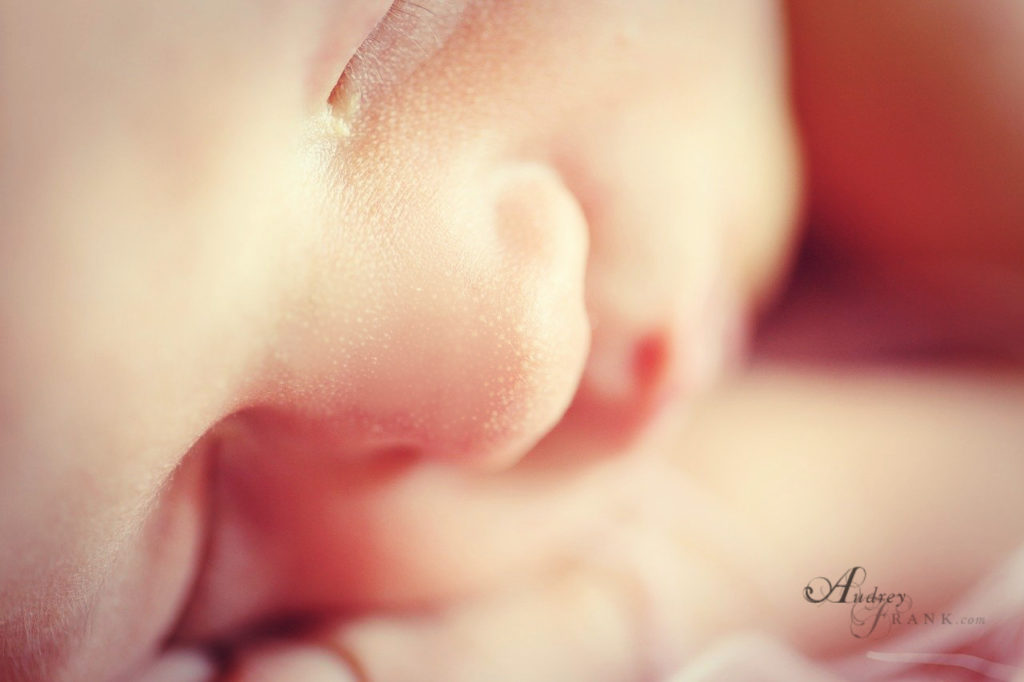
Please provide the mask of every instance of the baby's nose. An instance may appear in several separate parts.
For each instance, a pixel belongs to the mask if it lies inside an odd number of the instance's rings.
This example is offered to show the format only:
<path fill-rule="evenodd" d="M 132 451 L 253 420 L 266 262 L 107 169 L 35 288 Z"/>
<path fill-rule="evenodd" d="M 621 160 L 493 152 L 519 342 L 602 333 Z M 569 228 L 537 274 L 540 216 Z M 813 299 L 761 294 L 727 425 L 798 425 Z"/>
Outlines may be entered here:
<path fill-rule="evenodd" d="M 560 418 L 575 393 L 590 341 L 583 292 L 588 239 L 585 221 L 575 199 L 552 169 L 538 163 L 496 162 L 491 167 L 453 168 L 444 183 L 391 188 L 390 196 L 363 208 L 358 225 L 339 226 L 333 248 L 324 250 L 303 298 L 292 312 L 272 358 L 275 410 L 291 410 L 330 425 L 335 442 L 315 444 L 337 456 L 367 456 L 399 447 L 426 457 L 490 467 L 513 463 Z"/>

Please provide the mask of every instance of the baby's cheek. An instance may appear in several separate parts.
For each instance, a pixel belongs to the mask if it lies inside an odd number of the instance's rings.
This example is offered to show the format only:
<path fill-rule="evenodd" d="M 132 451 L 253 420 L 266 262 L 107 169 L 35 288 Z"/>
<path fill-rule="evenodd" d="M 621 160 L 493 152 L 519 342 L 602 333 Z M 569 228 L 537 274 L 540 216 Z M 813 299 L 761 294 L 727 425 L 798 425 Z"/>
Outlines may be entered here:
<path fill-rule="evenodd" d="M 666 26 L 696 26 L 689 46 L 681 47 L 676 33 L 653 32 L 640 46 L 624 39 L 599 70 L 613 74 L 556 129 L 552 146 L 560 170 L 584 207 L 591 238 L 586 281 L 587 308 L 593 328 L 592 348 L 571 417 L 582 432 L 629 437 L 669 396 L 691 398 L 717 379 L 743 347 L 746 322 L 780 276 L 791 237 L 798 185 L 798 170 L 784 87 L 781 37 L 776 12 L 768 5 L 745 9 L 695 5 L 664 5 Z M 552 43 L 552 61 L 569 62 L 559 42 Z"/>

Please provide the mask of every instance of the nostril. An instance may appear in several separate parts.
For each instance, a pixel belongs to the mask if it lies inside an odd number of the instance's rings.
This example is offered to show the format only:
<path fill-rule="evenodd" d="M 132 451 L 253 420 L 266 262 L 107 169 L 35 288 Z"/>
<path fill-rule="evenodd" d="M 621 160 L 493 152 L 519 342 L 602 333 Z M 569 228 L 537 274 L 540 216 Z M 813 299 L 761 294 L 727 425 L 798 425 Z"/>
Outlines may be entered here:
<path fill-rule="evenodd" d="M 610 333 L 606 328 L 595 336 L 585 372 L 584 389 L 591 394 L 594 400 L 627 409 L 649 402 L 651 396 L 658 393 L 671 381 L 673 356 L 671 331 L 659 329 L 640 334 L 625 332 Z"/>
<path fill-rule="evenodd" d="M 668 374 L 668 367 L 670 360 L 670 353 L 668 335 L 664 332 L 652 332 L 643 336 L 635 343 L 633 351 L 632 366 L 635 385 L 643 389 L 647 387 L 656 388 Z"/>
<path fill-rule="evenodd" d="M 674 346 L 676 337 L 669 328 L 654 328 L 644 332 L 611 331 L 608 325 L 603 325 L 599 333 L 595 333 L 591 353 L 588 358 L 583 380 L 567 416 L 565 428 L 578 428 L 590 438 L 597 438 L 607 444 L 625 445 L 644 431 L 672 395 L 681 388 L 678 374 L 679 352 Z"/>

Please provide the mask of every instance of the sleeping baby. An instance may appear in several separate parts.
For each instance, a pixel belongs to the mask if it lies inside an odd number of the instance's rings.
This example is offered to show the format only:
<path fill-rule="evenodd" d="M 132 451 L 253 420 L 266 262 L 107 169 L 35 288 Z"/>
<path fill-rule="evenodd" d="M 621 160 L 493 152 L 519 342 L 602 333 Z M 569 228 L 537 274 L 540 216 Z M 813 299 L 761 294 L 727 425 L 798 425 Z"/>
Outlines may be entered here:
<path fill-rule="evenodd" d="M 1024 167 L 1018 120 L 992 103 L 1024 96 L 1009 50 L 1024 30 L 1024 11 L 1009 3 L 976 10 L 951 2 L 856 14 L 842 3 L 513 0 L 363 0 L 35 3 L 0 0 L 0 680 L 15 682 L 396 682 L 876 679 L 908 674 L 1021 676 L 1021 568 L 1024 382 L 1020 382 L 1024 206 L 1014 189 Z M 871 634 L 853 628 L 850 614 L 871 591 L 912 596 L 914 606 L 883 612 Z M 936 47 L 952 25 L 995 45 L 964 74 L 957 48 Z M 932 139 L 950 146 L 938 161 L 917 151 L 899 126 L 915 114 Z M 928 630 L 905 623 L 949 611 L 986 622 Z M 812 227 L 798 233 L 804 172 L 798 137 L 806 143 Z M 951 190 L 946 181 L 961 166 L 981 168 Z M 916 83 L 932 84 L 946 101 L 922 98 Z M 882 108 L 875 78 L 893 89 Z M 789 58 L 798 97 L 791 111 Z"/>

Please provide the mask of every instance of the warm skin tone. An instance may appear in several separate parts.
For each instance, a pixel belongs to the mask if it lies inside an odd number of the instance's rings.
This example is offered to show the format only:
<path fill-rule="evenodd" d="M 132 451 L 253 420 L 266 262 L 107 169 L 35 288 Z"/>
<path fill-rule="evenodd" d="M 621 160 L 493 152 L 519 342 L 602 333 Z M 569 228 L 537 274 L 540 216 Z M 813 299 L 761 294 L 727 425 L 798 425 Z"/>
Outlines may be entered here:
<path fill-rule="evenodd" d="M 581 522 L 576 511 L 538 533 L 528 510 L 473 561 L 463 560 L 486 518 L 516 518 L 518 476 L 481 496 L 469 471 L 509 467 L 558 421 L 575 395 L 578 406 L 562 424 L 563 437 L 590 450 L 591 419 L 603 425 L 599 443 L 626 442 L 665 396 L 684 394 L 712 367 L 697 354 L 722 343 L 706 320 L 731 300 L 739 311 L 767 281 L 789 225 L 796 182 L 779 78 L 777 13 L 667 4 L 611 2 L 581 16 L 575 3 L 440 3 L 433 13 L 411 7 L 385 21 L 326 108 L 339 73 L 389 3 L 219 3 L 208 12 L 110 1 L 68 12 L 15 2 L 3 5 L 5 133 L 2 325 L 3 489 L 0 528 L 7 552 L 1 570 L 4 649 L 36 679 L 38 658 L 61 665 L 63 680 L 106 680 L 138 669 L 172 630 L 194 588 L 194 608 L 180 627 L 187 639 L 218 637 L 287 614 L 416 601 L 479 588 L 543 564 Z M 438 471 L 432 486 L 381 486 L 382 466 Z M 568 494 L 554 487 L 530 503 L 550 522 Z M 679 41 L 679 26 L 698 25 L 691 40 Z M 543 92 L 544 107 L 521 106 Z"/>
<path fill-rule="evenodd" d="M 231 679 L 342 679 L 324 638 L 345 643 L 376 682 L 423 678 L 421 664 L 448 680 L 478 680 L 518 631 L 510 679 L 626 679 L 667 670 L 717 632 L 750 619 L 749 600 L 717 575 L 739 575 L 749 599 L 772 598 L 791 576 L 817 575 L 822 554 L 800 555 L 784 520 L 792 509 L 763 499 L 750 514 L 793 552 L 760 597 L 750 567 L 711 546 L 687 518 L 701 503 L 678 499 L 686 486 L 707 490 L 735 515 L 750 500 L 724 472 L 740 468 L 749 450 L 724 436 L 782 393 L 797 414 L 819 389 L 754 375 L 750 402 L 732 400 L 729 387 L 702 402 L 708 426 L 676 438 L 671 429 L 743 341 L 745 323 L 778 284 L 789 254 L 799 181 L 783 76 L 782 14 L 766 4 L 602 2 L 583 12 L 572 2 L 429 2 L 386 16 L 388 2 L 217 2 L 199 9 L 113 0 L 60 11 L 35 3 L 0 3 L 0 227 L 0 541 L 0 678 L 20 680 L 206 680 L 204 665 L 163 655 L 165 645 L 237 644 Z M 957 591 L 1013 546 L 1022 529 L 1005 525 L 943 583 L 925 587 L 937 602 Z M 779 604 L 777 629 L 818 653 L 850 644 L 807 636 L 796 604 Z M 1012 414 L 956 412 L 968 431 L 984 418 L 996 444 L 1020 439 Z M 240 639 L 285 619 L 303 625 L 301 637 L 268 649 Z M 338 623 L 342 617 L 441 602 L 447 611 Z M 899 562 L 868 537 L 858 561 Z M 1018 389 L 988 389 L 978 389 L 1000 406 L 1020 398 Z M 568 645 L 562 623 L 588 624 Z M 611 559 L 590 551 L 609 537 Z M 705 584 L 699 599 L 679 589 Z"/>

